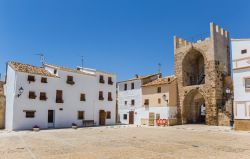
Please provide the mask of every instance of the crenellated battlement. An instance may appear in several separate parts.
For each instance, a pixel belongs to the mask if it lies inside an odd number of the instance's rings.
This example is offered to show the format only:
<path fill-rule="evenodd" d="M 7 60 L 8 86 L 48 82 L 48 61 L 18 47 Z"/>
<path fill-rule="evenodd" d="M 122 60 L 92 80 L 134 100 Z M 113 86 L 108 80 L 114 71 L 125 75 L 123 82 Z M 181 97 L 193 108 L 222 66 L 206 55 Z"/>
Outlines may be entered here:
<path fill-rule="evenodd" d="M 206 39 L 201 39 L 194 42 L 189 41 L 179 37 L 175 36 L 174 37 L 174 48 L 176 49 L 198 43 L 201 43 L 205 41 L 209 41 L 211 38 L 213 41 L 219 39 L 217 38 L 227 41 L 229 40 L 229 35 L 228 31 L 227 31 L 219 26 L 212 22 L 210 24 L 210 37 L 204 38 Z"/>
<path fill-rule="evenodd" d="M 218 35 L 223 37 L 227 39 L 229 39 L 229 35 L 228 31 L 227 31 L 219 26 L 212 22 L 210 24 L 210 33 L 211 35 L 210 36 L 212 37 L 217 35 L 218 37 Z"/>
<path fill-rule="evenodd" d="M 175 48 L 178 48 L 190 45 L 192 43 L 184 39 L 180 38 L 176 36 L 174 36 L 174 44 Z"/>

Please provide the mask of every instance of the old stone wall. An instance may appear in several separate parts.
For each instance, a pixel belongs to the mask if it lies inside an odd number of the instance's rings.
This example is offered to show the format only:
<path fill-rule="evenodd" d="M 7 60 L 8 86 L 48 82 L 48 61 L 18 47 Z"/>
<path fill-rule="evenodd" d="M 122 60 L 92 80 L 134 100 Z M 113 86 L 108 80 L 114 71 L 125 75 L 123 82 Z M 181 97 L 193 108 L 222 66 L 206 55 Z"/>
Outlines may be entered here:
<path fill-rule="evenodd" d="M 205 120 L 207 125 L 219 125 L 219 118 L 218 113 L 219 107 L 225 103 L 224 92 L 223 78 L 228 75 L 230 75 L 229 63 L 228 58 L 230 56 L 228 48 L 229 46 L 229 36 L 227 32 L 223 29 L 212 23 L 210 25 L 210 37 L 202 41 L 200 40 L 194 43 L 175 37 L 174 41 L 175 49 L 175 74 L 177 78 L 178 84 L 178 123 L 183 124 L 187 123 L 186 117 L 188 112 L 184 111 L 187 106 L 185 103 L 185 98 L 192 98 L 192 93 L 198 91 L 203 96 L 205 103 L 206 109 L 206 113 Z M 183 77 L 184 73 L 183 70 L 185 62 L 185 56 L 195 51 L 200 53 L 204 59 L 204 64 L 205 84 L 192 84 L 188 86 L 184 85 Z M 194 56 L 194 60 L 196 60 Z"/>
<path fill-rule="evenodd" d="M 4 83 L 0 81 L 0 129 L 4 129 L 5 117 L 5 98 L 3 90 L 3 85 Z"/>

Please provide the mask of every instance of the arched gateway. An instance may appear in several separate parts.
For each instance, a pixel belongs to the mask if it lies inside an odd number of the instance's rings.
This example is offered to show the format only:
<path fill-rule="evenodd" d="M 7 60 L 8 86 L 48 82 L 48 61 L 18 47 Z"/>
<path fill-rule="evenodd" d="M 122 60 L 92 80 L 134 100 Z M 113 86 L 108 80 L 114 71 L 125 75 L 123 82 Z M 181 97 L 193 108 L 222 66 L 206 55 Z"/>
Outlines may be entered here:
<path fill-rule="evenodd" d="M 174 37 L 175 65 L 175 74 L 177 78 L 178 88 L 178 96 L 177 115 L 177 119 L 179 124 L 191 123 L 204 123 L 210 125 L 218 125 L 220 120 L 219 115 L 218 115 L 226 100 L 224 96 L 225 92 L 225 87 L 223 81 L 225 76 L 230 76 L 230 67 L 229 36 L 228 32 L 221 28 L 217 25 L 210 23 L 210 37 L 203 40 L 199 40 L 196 42 L 190 42 L 178 37 Z"/>
<path fill-rule="evenodd" d="M 183 105 L 183 119 L 184 123 L 205 123 L 205 113 L 206 115 L 205 108 L 205 100 L 202 94 L 197 90 L 191 90 L 193 91 L 189 92 L 187 96 L 185 97 Z"/>

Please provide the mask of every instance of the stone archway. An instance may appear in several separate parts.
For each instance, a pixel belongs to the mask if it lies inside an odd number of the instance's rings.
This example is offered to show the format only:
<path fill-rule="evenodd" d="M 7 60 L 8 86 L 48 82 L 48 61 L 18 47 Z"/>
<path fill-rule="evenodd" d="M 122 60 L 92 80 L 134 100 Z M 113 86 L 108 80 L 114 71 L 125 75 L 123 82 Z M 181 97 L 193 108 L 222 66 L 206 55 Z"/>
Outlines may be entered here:
<path fill-rule="evenodd" d="M 195 49 L 192 49 L 188 51 L 188 52 L 185 56 L 182 62 L 182 68 L 183 82 L 183 86 L 197 85 L 204 84 L 205 82 L 205 67 L 204 58 L 201 52 L 200 52 Z"/>
<path fill-rule="evenodd" d="M 183 119 L 183 123 L 204 123 L 205 125 L 205 118 L 206 114 L 205 110 L 206 106 L 205 104 L 205 100 L 203 96 L 199 91 L 200 90 L 192 90 L 186 95 L 184 100 L 183 103 L 183 115 L 182 113 Z"/>

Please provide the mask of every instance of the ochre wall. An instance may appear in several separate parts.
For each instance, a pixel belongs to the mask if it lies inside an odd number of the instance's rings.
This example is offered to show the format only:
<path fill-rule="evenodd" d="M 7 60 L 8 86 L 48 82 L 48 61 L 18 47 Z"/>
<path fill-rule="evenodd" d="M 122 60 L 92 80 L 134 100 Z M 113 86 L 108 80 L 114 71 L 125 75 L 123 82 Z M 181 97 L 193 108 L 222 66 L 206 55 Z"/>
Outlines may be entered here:
<path fill-rule="evenodd" d="M 150 107 L 154 107 L 167 106 L 165 105 L 172 106 L 177 106 L 177 84 L 176 80 L 174 81 L 173 81 L 169 84 L 158 85 L 142 87 L 142 100 L 144 105 L 144 103 L 145 99 L 149 99 L 149 105 Z M 169 103 L 167 105 L 167 102 L 163 100 L 162 96 L 164 95 L 165 94 L 167 98 Z M 157 93 L 157 88 L 160 87 L 161 87 L 161 93 Z M 159 99 L 161 99 L 161 103 L 159 105 L 158 100 Z"/>

